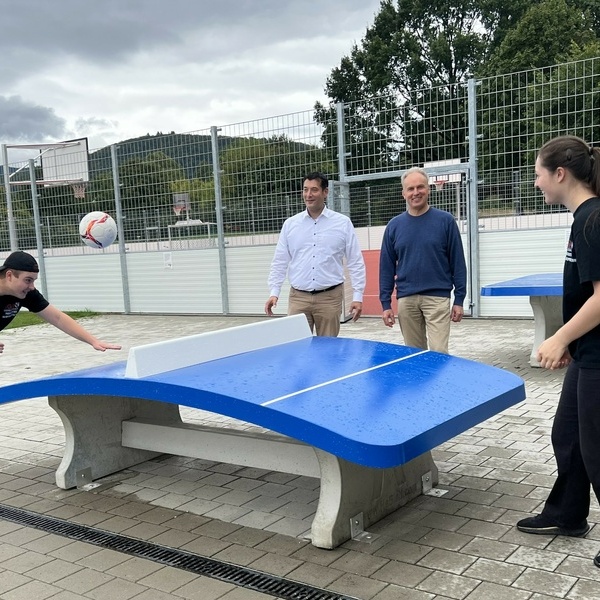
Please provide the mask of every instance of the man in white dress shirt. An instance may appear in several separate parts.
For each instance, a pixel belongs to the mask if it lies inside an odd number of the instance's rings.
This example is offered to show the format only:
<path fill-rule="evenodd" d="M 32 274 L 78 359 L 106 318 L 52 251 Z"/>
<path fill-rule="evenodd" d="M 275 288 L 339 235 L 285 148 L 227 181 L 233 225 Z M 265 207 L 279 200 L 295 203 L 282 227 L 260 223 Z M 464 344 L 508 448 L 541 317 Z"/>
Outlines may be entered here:
<path fill-rule="evenodd" d="M 329 209 L 325 205 L 328 193 L 328 179 L 323 173 L 313 172 L 304 177 L 303 194 L 306 210 L 287 219 L 282 227 L 272 263 L 268 281 L 270 296 L 265 305 L 265 314 L 273 316 L 272 309 L 276 307 L 283 283 L 287 274 L 291 286 L 287 315 L 305 314 L 311 328 L 317 335 L 335 337 L 339 334 L 344 290 L 344 257 L 353 288 L 353 300 L 350 308 L 353 322 L 361 316 L 363 295 L 366 282 L 365 263 L 350 219 L 346 216 Z"/>

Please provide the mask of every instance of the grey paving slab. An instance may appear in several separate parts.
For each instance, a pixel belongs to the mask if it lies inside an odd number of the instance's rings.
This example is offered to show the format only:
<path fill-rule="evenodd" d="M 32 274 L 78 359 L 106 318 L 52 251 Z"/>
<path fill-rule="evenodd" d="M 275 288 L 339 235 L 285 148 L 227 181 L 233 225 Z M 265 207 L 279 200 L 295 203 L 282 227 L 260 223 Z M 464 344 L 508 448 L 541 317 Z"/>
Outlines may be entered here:
<path fill-rule="evenodd" d="M 43 398 L 0 406 L 0 503 L 15 506 L 233 562 L 367 600 L 442 600 L 453 598 L 472 600 L 545 600 L 551 598 L 591 599 L 600 597 L 600 571 L 591 561 L 600 548 L 600 508 L 593 498 L 590 522 L 594 527 L 585 539 L 551 538 L 522 534 L 514 528 L 515 521 L 541 507 L 556 474 L 549 434 L 564 374 L 532 368 L 527 364 L 534 331 L 532 320 L 467 320 L 452 326 L 450 353 L 511 370 L 525 379 L 527 400 L 440 446 L 433 454 L 440 469 L 440 485 L 449 491 L 442 497 L 421 497 L 369 528 L 379 536 L 371 543 L 349 542 L 331 552 L 314 548 L 304 539 L 315 509 L 319 480 L 183 457 L 159 457 L 107 478 L 94 491 L 60 490 L 53 485 L 54 472 L 65 450 L 62 422 Z M 179 598 L 250 600 L 268 596 L 125 555 L 0 521 L 0 598 L 133 598 L 140 600 Z M 96 352 L 48 326 L 5 331 L 0 334 L 6 350 L 0 357 L 0 385 L 126 359 L 128 349 L 136 345 L 245 324 L 262 317 L 104 315 L 85 320 L 85 326 L 104 339 L 122 343 L 122 352 Z M 403 343 L 398 328 L 388 329 L 375 317 L 341 325 L 341 336 Z M 205 412 L 184 410 L 185 420 L 244 429 L 250 425 Z"/>

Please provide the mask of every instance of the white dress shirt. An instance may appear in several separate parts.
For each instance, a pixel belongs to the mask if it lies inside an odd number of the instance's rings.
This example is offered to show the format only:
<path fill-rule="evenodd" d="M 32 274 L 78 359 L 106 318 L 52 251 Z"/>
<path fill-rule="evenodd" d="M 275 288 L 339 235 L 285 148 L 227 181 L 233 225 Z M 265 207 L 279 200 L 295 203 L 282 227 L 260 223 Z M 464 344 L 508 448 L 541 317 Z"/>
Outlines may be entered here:
<path fill-rule="evenodd" d="M 353 301 L 362 302 L 366 281 L 365 264 L 352 223 L 348 217 L 325 207 L 317 219 L 313 219 L 306 210 L 287 219 L 282 227 L 272 263 L 268 281 L 271 296 L 279 297 L 287 273 L 291 287 L 304 291 L 322 290 L 344 282 L 344 257 L 350 275 L 353 291 Z"/>

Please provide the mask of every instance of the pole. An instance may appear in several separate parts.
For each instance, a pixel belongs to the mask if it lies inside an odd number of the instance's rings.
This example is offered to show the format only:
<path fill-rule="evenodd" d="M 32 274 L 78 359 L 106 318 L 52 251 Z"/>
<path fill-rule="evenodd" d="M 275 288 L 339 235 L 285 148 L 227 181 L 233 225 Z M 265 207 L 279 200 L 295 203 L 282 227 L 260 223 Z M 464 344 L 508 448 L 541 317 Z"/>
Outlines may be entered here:
<path fill-rule="evenodd" d="M 160 209 L 156 208 L 157 222 L 157 252 L 160 248 L 161 234 L 161 224 L 160 213 Z"/>
<path fill-rule="evenodd" d="M 461 213 L 460 191 L 460 189 L 461 183 L 458 182 L 454 184 L 455 188 L 456 204 L 456 216 L 459 227 L 460 227 Z"/>
<path fill-rule="evenodd" d="M 50 221 L 50 217 L 48 215 L 46 218 L 46 223 L 48 234 L 48 244 L 49 248 L 52 248 L 51 229 Z"/>
<path fill-rule="evenodd" d="M 372 225 L 371 214 L 371 199 L 370 194 L 371 190 L 370 186 L 366 186 L 367 200 L 367 212 L 368 222 L 367 237 L 368 239 L 367 246 L 369 250 L 371 249 L 370 242 L 370 230 Z"/>
<path fill-rule="evenodd" d="M 34 218 L 35 233 L 37 249 L 37 258 L 40 270 L 42 293 L 44 296 L 48 296 L 47 289 L 47 280 L 46 275 L 41 226 L 37 189 L 35 169 L 35 163 L 33 159 L 29 159 L 29 170 L 31 186 L 32 203 Z"/>
<path fill-rule="evenodd" d="M 224 232 L 222 211 L 223 213 L 221 189 L 221 172 L 219 159 L 218 138 L 218 128 L 215 126 L 211 126 L 211 140 L 213 169 L 217 231 L 220 272 L 222 307 L 223 314 L 229 314 L 229 303 L 226 260 Z"/>
<path fill-rule="evenodd" d="M 119 251 L 123 293 L 124 309 L 125 314 L 131 313 L 130 299 L 130 295 L 128 279 L 128 274 L 124 233 L 121 201 L 120 184 L 118 168 L 117 149 L 117 145 L 113 144 L 110 148 L 113 178 L 113 184 L 115 199 L 116 222 L 117 224 Z"/>
<path fill-rule="evenodd" d="M 479 317 L 480 293 L 479 278 L 479 233 L 478 194 L 478 167 L 477 144 L 477 104 L 476 91 L 477 81 L 473 79 L 468 79 L 468 136 L 469 178 L 467 183 L 469 192 L 468 196 L 469 200 L 467 208 L 468 213 L 467 224 L 468 222 L 469 272 L 470 276 L 471 316 L 475 318 Z"/>
<path fill-rule="evenodd" d="M 6 144 L 2 144 L 3 176 L 6 197 L 7 215 L 7 221 L 11 251 L 16 251 L 18 248 L 18 240 L 12 205 L 10 178 L 10 173 L 8 161 L 8 153 Z"/>
<path fill-rule="evenodd" d="M 341 101 L 336 104 L 337 133 L 338 155 L 338 159 L 339 181 L 345 184 L 347 175 L 346 162 L 347 153 L 346 152 L 345 134 L 344 113 L 344 105 Z"/>

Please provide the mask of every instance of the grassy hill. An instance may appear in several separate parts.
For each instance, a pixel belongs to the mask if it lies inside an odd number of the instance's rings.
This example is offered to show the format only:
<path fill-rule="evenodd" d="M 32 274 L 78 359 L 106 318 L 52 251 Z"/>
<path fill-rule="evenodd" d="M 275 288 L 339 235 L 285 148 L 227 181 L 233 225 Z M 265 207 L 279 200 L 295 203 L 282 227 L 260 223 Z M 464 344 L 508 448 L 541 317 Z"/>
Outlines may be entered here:
<path fill-rule="evenodd" d="M 211 139 L 210 135 L 184 134 L 173 133 L 163 134 L 159 132 L 155 135 L 147 135 L 122 141 L 117 144 L 118 148 L 117 153 L 120 160 L 126 160 L 134 158 L 142 158 L 151 153 L 159 151 L 178 162 L 185 170 L 188 177 L 193 178 L 201 174 L 203 169 L 212 170 L 212 154 Z M 92 180 L 98 172 L 106 171 L 111 169 L 110 145 L 90 153 L 90 176 Z M 225 148 L 235 141 L 235 138 L 219 137 L 220 148 Z"/>

